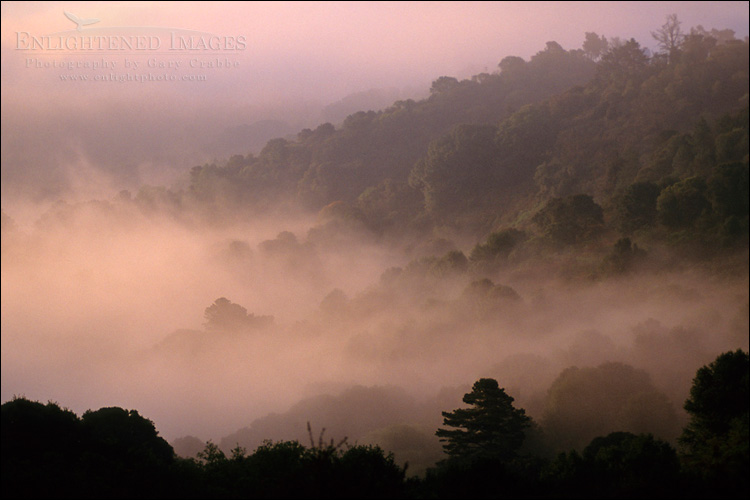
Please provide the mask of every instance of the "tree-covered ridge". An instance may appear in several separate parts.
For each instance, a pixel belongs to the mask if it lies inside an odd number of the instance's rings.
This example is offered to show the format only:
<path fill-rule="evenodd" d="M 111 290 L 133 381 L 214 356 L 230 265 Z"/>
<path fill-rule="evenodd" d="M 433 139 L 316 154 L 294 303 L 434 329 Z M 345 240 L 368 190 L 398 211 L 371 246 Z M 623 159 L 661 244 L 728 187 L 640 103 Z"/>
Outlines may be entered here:
<path fill-rule="evenodd" d="M 444 440 L 445 458 L 422 477 L 406 477 L 407 468 L 396 464 L 393 454 L 373 445 L 348 445 L 346 439 L 325 441 L 323 429 L 316 441 L 308 421 L 309 447 L 298 441 L 265 441 L 250 452 L 237 444 L 228 455 L 210 440 L 193 458 L 180 458 L 158 434 L 153 423 L 134 410 L 111 407 L 83 413 L 82 418 L 52 402 L 44 404 L 17 397 L 2 405 L 2 473 L 0 487 L 4 497 L 21 498 L 55 497 L 70 498 L 478 498 L 505 496 L 516 498 L 667 498 L 684 497 L 745 498 L 748 493 L 748 353 L 739 350 L 722 353 L 710 364 L 698 370 L 685 406 L 692 418 L 682 433 L 680 449 L 649 432 L 613 431 L 590 438 L 583 444 L 555 455 L 543 452 L 543 443 L 562 432 L 548 419 L 536 425 L 494 379 L 480 378 L 462 400 L 468 407 L 442 412 L 445 425 L 455 430 L 438 429 L 436 434 Z M 628 367 L 603 364 L 599 369 L 602 373 L 619 372 L 621 376 L 600 382 L 599 374 L 566 370 L 555 383 L 555 405 L 567 404 L 571 413 L 587 405 L 585 391 L 593 389 L 602 393 L 592 399 L 609 403 L 622 396 L 614 385 L 643 385 L 645 374 L 627 373 Z M 607 414 L 616 428 L 625 424 L 613 415 Z M 652 405 L 653 399 L 641 403 L 645 409 Z M 578 418 L 570 413 L 568 421 Z"/>
<path fill-rule="evenodd" d="M 398 101 L 383 111 L 361 111 L 348 116 L 338 129 L 329 123 L 301 131 L 295 140 L 277 139 L 270 141 L 258 156 L 234 156 L 224 165 L 208 165 L 194 168 L 191 175 L 190 193 L 201 199 L 218 197 L 261 208 L 280 194 L 294 197 L 307 206 L 318 208 L 337 200 L 352 202 L 369 187 L 378 185 L 386 179 L 405 183 L 414 164 L 424 153 L 429 143 L 445 134 L 458 123 L 495 124 L 524 105 L 547 98 L 572 86 L 586 83 L 594 73 L 594 64 L 579 51 L 565 52 L 556 42 L 551 44 L 527 62 L 519 58 L 509 57 L 500 62 L 500 73 L 478 75 L 470 80 L 459 81 L 451 77 L 440 77 L 432 85 L 430 98 L 420 101 L 408 100 Z"/>
<path fill-rule="evenodd" d="M 502 60 L 496 73 L 483 73 L 463 82 L 449 76 L 435 79 L 428 99 L 398 101 L 383 111 L 362 111 L 351 115 L 338 127 L 328 123 L 301 131 L 296 138 L 271 139 L 258 156 L 233 155 L 226 163 L 193 167 L 184 192 L 144 186 L 134 199 L 145 210 L 169 211 L 179 218 L 195 211 L 215 222 L 293 206 L 316 210 L 332 203 L 343 203 L 345 216 L 377 234 L 450 228 L 477 237 L 507 226 L 525 230 L 534 227 L 530 218 L 549 202 L 576 195 L 589 195 L 602 209 L 605 228 L 625 236 L 658 223 L 671 230 L 702 228 L 710 233 L 704 240 L 734 240 L 747 234 L 748 101 L 748 42 L 735 39 L 731 33 L 698 29 L 672 37 L 662 53 L 650 54 L 635 40 L 610 40 L 588 32 L 582 49 L 565 50 L 553 41 L 528 61 L 510 55 Z"/>

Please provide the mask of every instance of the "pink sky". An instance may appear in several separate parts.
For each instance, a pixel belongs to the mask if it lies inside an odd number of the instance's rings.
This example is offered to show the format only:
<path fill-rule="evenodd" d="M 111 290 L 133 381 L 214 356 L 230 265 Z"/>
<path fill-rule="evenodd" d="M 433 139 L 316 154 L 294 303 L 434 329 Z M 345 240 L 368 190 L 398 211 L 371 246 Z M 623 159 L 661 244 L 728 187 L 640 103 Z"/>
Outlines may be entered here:
<path fill-rule="evenodd" d="M 579 48 L 588 30 L 610 37 L 635 38 L 644 46 L 654 47 L 650 33 L 661 25 L 668 14 L 677 13 L 685 30 L 700 23 L 706 28 L 732 28 L 740 38 L 748 35 L 748 2 L 351 2 L 2 2 L 2 42 L 6 56 L 8 47 L 14 45 L 16 31 L 44 34 L 74 28 L 63 15 L 63 10 L 85 17 L 101 19 L 97 27 L 128 26 L 153 26 L 190 29 L 221 34 L 247 36 L 248 46 L 240 61 L 242 69 L 231 85 L 249 101 L 291 95 L 305 99 L 334 101 L 349 93 L 376 87 L 424 86 L 437 76 L 451 75 L 463 78 L 484 70 L 493 71 L 500 60 L 507 55 L 517 55 L 527 59 L 543 48 L 546 41 L 555 40 L 567 49 Z M 3 62 L 3 83 L 25 83 L 28 73 Z"/>

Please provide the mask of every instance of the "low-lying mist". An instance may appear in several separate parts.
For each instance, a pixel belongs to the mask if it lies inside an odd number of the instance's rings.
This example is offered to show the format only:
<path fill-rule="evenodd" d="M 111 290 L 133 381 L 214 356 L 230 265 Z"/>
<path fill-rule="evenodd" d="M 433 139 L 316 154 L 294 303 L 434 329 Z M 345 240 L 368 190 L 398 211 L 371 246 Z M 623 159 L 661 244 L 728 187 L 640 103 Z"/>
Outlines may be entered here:
<path fill-rule="evenodd" d="M 307 439 L 306 422 L 329 438 L 401 446 L 412 460 L 428 462 L 440 451 L 433 431 L 443 422 L 440 413 L 459 407 L 462 394 L 480 377 L 493 377 L 541 425 L 586 418 L 565 413 L 566 397 L 578 397 L 583 409 L 589 380 L 612 381 L 629 404 L 612 410 L 613 425 L 627 425 L 674 439 L 685 419 L 682 407 L 696 370 L 727 349 L 748 348 L 748 276 L 722 277 L 694 270 L 644 273 L 602 281 L 560 280 L 543 261 L 481 272 L 470 265 L 434 265 L 425 253 L 430 244 L 386 244 L 354 232 L 337 232 L 316 217 L 295 215 L 258 217 L 245 223 L 215 227 L 147 215 L 125 200 L 53 207 L 31 227 L 4 221 L 2 240 L 2 400 L 18 395 L 41 401 L 54 400 L 78 413 L 110 405 L 139 410 L 171 442 L 187 434 L 228 447 L 257 445 L 264 439 Z M 3 211 L 17 221 L 24 217 L 7 206 Z M 580 445 L 572 438 L 561 445 Z"/>

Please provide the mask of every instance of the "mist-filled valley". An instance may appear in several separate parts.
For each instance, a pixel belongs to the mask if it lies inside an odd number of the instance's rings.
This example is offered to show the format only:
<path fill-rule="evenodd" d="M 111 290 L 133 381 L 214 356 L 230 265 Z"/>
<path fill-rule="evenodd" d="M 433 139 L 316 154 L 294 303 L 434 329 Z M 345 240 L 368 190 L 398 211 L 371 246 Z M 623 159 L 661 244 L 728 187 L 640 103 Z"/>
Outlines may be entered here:
<path fill-rule="evenodd" d="M 568 50 L 551 40 L 528 59 L 501 53 L 497 67 L 464 79 L 435 75 L 428 97 L 411 99 L 395 86 L 354 93 L 315 113 L 308 108 L 294 120 L 243 120 L 223 104 L 210 113 L 218 131 L 203 145 L 179 135 L 191 128 L 190 111 L 175 111 L 181 118 L 160 137 L 147 128 L 136 142 L 163 143 L 150 160 L 143 149 L 129 157 L 127 141 L 107 134 L 103 123 L 79 121 L 77 131 L 90 139 L 82 171 L 67 177 L 50 173 L 48 192 L 28 168 L 32 162 L 67 163 L 73 147 L 49 123 L 39 128 L 58 138 L 26 153 L 13 123 L 34 126 L 19 104 L 4 112 L 3 145 L 15 143 L 3 166 L 2 247 L 2 386 L 4 443 L 12 405 L 27 400 L 56 403 L 86 419 L 94 409 L 126 408 L 146 417 L 178 456 L 206 466 L 250 458 L 278 442 L 297 441 L 322 454 L 324 440 L 381 447 L 412 480 L 429 479 L 407 496 L 439 496 L 440 484 L 464 484 L 477 470 L 459 461 L 436 431 L 479 390 L 505 392 L 530 420 L 511 458 L 532 457 L 521 474 L 509 457 L 490 456 L 519 477 L 541 469 L 545 486 L 584 463 L 597 438 L 631 432 L 680 451 L 684 470 L 700 470 L 694 429 L 697 369 L 719 366 L 722 354 L 748 352 L 748 42 L 729 30 L 683 25 L 672 15 L 652 33 L 659 49 L 652 52 L 636 41 L 586 32 L 582 45 Z M 704 491 L 734 475 L 734 463 L 747 463 L 747 442 L 714 477 L 680 479 L 681 491 Z M 169 105 L 155 104 L 154 123 L 168 123 Z M 230 490 L 196 488 L 196 495 L 231 497 Z M 457 476 L 428 472 L 441 463 L 461 469 Z M 746 411 L 743 418 L 726 442 L 747 434 Z M 648 495 L 621 483 L 617 494 Z M 515 493 L 546 494 L 514 482 Z M 727 497 L 748 489 L 744 484 L 726 486 Z"/>
<path fill-rule="evenodd" d="M 3 234 L 3 286 L 3 306 L 3 385 L 16 393 L 65 402 L 74 409 L 114 405 L 137 408 L 158 422 L 160 432 L 171 440 L 189 433 L 215 441 L 271 413 L 284 413 L 297 402 L 325 394 L 335 398 L 357 386 L 382 390 L 385 404 L 392 389 L 404 400 L 391 419 L 380 417 L 379 424 L 440 424 L 439 394 L 446 409 L 458 405 L 465 386 L 481 376 L 496 376 L 532 415 L 542 418 L 545 393 L 562 370 L 570 366 L 595 367 L 606 362 L 620 362 L 648 372 L 655 389 L 668 397 L 674 426 L 666 437 L 673 438 L 684 415 L 680 410 L 696 368 L 725 350 L 747 344 L 747 278 L 658 262 L 642 272 L 606 279 L 559 276 L 578 264 L 572 255 L 557 256 L 556 261 L 520 256 L 518 264 L 505 263 L 485 269 L 445 240 L 400 245 L 379 243 L 372 234 L 340 231 L 337 239 L 315 237 L 325 225 L 309 217 L 258 221 L 230 227 L 189 226 L 143 215 L 130 200 L 56 208 L 32 230 L 10 229 Z M 304 437 L 307 419 L 343 438 L 356 429 L 373 408 L 348 407 L 329 416 L 322 401 L 297 418 L 297 429 L 269 427 L 254 439 Z M 356 437 L 378 428 L 362 427 Z"/>

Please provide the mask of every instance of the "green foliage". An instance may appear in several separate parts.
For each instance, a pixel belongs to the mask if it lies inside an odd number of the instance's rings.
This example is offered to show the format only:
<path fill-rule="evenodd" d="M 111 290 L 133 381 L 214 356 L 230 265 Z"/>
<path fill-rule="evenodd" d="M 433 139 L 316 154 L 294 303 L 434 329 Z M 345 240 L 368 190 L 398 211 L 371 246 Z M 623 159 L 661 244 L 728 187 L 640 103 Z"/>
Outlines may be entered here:
<path fill-rule="evenodd" d="M 515 399 L 506 394 L 494 379 L 479 379 L 473 386 L 471 392 L 464 395 L 463 400 L 471 408 L 460 408 L 450 412 L 443 412 L 444 425 L 456 430 L 440 429 L 435 433 L 440 439 L 447 454 L 453 459 L 470 461 L 475 460 L 494 460 L 506 462 L 516 457 L 525 437 L 525 431 L 531 424 L 531 420 L 522 409 L 515 409 L 512 404 Z"/>
<path fill-rule="evenodd" d="M 413 215 L 419 213 L 423 206 L 423 198 L 422 193 L 405 182 L 398 182 L 391 179 L 387 179 L 375 186 L 370 186 L 361 193 L 356 201 L 356 205 L 362 212 L 367 221 L 369 226 L 381 231 L 387 230 L 392 233 L 402 230 L 407 231 L 418 230 Z"/>
<path fill-rule="evenodd" d="M 582 48 L 586 56 L 593 60 L 597 60 L 608 51 L 609 44 L 605 36 L 600 36 L 593 32 L 585 32 L 585 40 L 582 46 Z"/>
<path fill-rule="evenodd" d="M 748 162 L 743 163 L 731 163 L 719 165 L 714 169 L 713 174 L 708 183 L 708 191 L 713 210 L 713 230 L 717 236 L 716 240 L 726 247 L 730 247 L 734 245 L 747 245 L 749 229 L 748 204 Z"/>
<path fill-rule="evenodd" d="M 496 154 L 494 141 L 496 130 L 494 126 L 462 125 L 452 130 L 450 134 L 430 144 L 425 158 L 416 164 L 410 175 L 410 185 L 422 191 L 426 210 L 437 218 L 443 220 L 450 216 L 466 212 L 474 207 L 475 200 L 483 195 L 489 196 L 491 188 L 496 182 L 494 178 L 497 172 L 495 160 Z"/>
<path fill-rule="evenodd" d="M 738 128 L 719 134 L 716 138 L 716 153 L 717 161 L 722 162 L 729 162 L 746 161 L 748 153 L 748 136 L 747 127 Z"/>
<path fill-rule="evenodd" d="M 533 82 L 542 89 L 558 88 L 559 93 L 575 86 L 581 84 L 581 76 L 585 76 L 586 81 L 594 75 L 596 65 L 579 50 L 566 51 L 556 41 L 550 41 L 545 44 L 545 49 L 531 57 L 528 65 L 528 69 Z"/>
<path fill-rule="evenodd" d="M 616 214 L 618 227 L 623 234 L 630 235 L 635 231 L 653 226 L 656 222 L 657 212 L 657 200 L 661 191 L 659 187 L 655 184 L 650 182 L 639 182 L 629 186 L 622 195 L 618 198 L 616 206 Z"/>
<path fill-rule="evenodd" d="M 619 80 L 621 86 L 623 84 L 633 83 L 633 78 L 640 78 L 648 64 L 649 60 L 644 50 L 636 40 L 631 39 L 619 46 L 612 47 L 609 51 L 604 54 L 598 67 L 598 78 L 610 82 Z"/>
<path fill-rule="evenodd" d="M 518 229 L 511 228 L 491 233 L 484 242 L 476 245 L 471 252 L 469 259 L 474 262 L 494 263 L 506 260 L 510 254 L 516 247 L 527 239 L 526 233 Z"/>
<path fill-rule="evenodd" d="M 657 214 L 660 222 L 671 229 L 683 229 L 692 227 L 701 216 L 711 208 L 710 203 L 706 197 L 707 187 L 704 179 L 697 177 L 691 177 L 663 189 L 657 200 Z"/>
<path fill-rule="evenodd" d="M 599 234 L 603 228 L 603 209 L 593 201 L 591 195 L 579 194 L 563 198 L 552 198 L 531 220 L 541 229 L 544 234 L 553 240 L 565 244 L 576 244 L 591 240 Z"/>
<path fill-rule="evenodd" d="M 297 195 L 301 202 L 306 206 L 314 209 L 336 200 L 351 200 L 366 187 L 361 180 L 363 174 L 364 166 L 358 159 L 347 163 L 337 163 L 331 162 L 313 163 L 303 174 L 297 185 Z"/>
<path fill-rule="evenodd" d="M 518 190 L 519 188 L 527 189 L 533 180 L 536 167 L 547 160 L 554 149 L 555 142 L 560 130 L 560 121 L 552 105 L 546 102 L 524 106 L 508 118 L 499 124 L 496 140 L 497 145 L 498 167 L 503 172 L 496 187 L 501 194 L 508 195 L 506 189 Z"/>
<path fill-rule="evenodd" d="M 731 163 L 719 165 L 715 168 L 709 183 L 709 191 L 715 213 L 722 219 L 733 216 L 741 218 L 747 218 L 749 209 L 749 171 L 747 163 Z"/>

